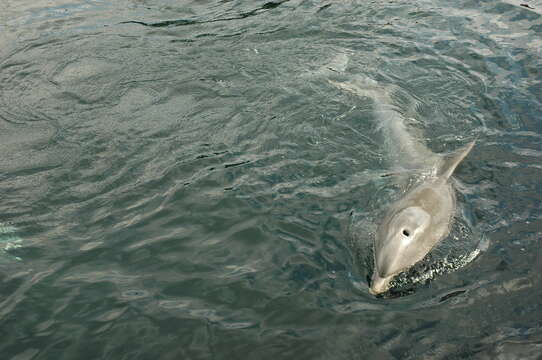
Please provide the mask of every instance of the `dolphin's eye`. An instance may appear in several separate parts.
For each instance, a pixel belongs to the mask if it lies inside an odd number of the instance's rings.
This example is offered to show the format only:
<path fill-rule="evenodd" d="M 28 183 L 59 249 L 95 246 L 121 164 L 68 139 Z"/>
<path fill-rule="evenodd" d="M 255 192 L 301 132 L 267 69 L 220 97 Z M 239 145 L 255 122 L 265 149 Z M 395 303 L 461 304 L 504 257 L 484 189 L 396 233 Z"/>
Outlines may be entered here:
<path fill-rule="evenodd" d="M 403 229 L 402 233 L 404 234 L 402 235 L 408 236 L 406 237 L 410 236 L 410 232 L 406 229 Z"/>

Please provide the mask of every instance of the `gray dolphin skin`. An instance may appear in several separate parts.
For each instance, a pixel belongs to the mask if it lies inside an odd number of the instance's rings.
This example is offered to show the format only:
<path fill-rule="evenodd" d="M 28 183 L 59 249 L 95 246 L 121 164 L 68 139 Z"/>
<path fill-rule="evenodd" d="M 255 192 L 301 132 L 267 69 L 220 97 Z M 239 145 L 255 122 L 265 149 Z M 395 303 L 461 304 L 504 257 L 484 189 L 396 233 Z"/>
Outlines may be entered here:
<path fill-rule="evenodd" d="M 441 160 L 436 176 L 426 179 L 389 208 L 384 219 L 378 228 L 375 241 L 375 265 L 370 292 L 376 295 L 387 291 L 394 276 L 407 269 L 424 258 L 433 247 L 449 233 L 452 219 L 455 212 L 455 197 L 454 190 L 450 182 L 451 175 L 459 164 L 469 153 L 474 145 L 474 141 L 463 148 Z"/>

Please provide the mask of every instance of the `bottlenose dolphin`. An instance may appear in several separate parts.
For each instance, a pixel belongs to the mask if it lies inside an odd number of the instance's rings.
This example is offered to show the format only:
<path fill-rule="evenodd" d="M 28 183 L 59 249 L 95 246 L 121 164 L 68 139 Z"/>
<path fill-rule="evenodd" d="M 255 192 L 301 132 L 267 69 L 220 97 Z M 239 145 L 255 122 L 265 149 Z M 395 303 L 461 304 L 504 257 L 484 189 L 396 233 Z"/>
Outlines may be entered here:
<path fill-rule="evenodd" d="M 369 291 L 374 295 L 386 292 L 390 287 L 391 280 L 398 274 L 406 270 L 424 258 L 438 242 L 449 234 L 456 206 L 455 194 L 451 182 L 451 176 L 458 165 L 469 153 L 474 145 L 474 141 L 449 155 L 434 154 L 407 130 L 404 117 L 398 108 L 394 107 L 389 90 L 380 86 L 372 79 L 358 77 L 346 82 L 328 81 L 339 88 L 360 96 L 372 98 L 374 102 L 374 108 L 377 118 L 391 157 L 395 164 L 411 170 L 423 170 L 424 175 L 421 181 L 400 199 L 389 207 L 382 221 L 378 226 L 374 243 L 374 271 Z"/>
<path fill-rule="evenodd" d="M 394 276 L 410 267 L 425 257 L 433 247 L 449 233 L 456 205 L 455 194 L 450 181 L 451 176 L 458 165 L 468 154 L 474 145 L 474 141 L 463 148 L 445 157 L 439 162 L 436 175 L 425 178 L 423 182 L 415 187 L 388 209 L 383 221 L 378 226 L 375 241 L 375 266 L 370 289 L 371 294 L 377 294 L 387 291 Z"/>

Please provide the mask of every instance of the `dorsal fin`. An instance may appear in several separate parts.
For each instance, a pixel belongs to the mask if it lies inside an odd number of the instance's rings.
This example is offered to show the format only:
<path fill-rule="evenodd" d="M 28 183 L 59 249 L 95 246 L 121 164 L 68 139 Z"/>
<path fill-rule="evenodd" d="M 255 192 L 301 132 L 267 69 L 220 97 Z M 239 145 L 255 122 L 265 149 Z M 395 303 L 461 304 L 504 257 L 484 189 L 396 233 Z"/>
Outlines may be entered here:
<path fill-rule="evenodd" d="M 464 147 L 459 149 L 448 155 L 443 158 L 438 172 L 438 176 L 447 179 L 451 177 L 456 168 L 459 164 L 469 153 L 475 144 L 474 140 Z"/>

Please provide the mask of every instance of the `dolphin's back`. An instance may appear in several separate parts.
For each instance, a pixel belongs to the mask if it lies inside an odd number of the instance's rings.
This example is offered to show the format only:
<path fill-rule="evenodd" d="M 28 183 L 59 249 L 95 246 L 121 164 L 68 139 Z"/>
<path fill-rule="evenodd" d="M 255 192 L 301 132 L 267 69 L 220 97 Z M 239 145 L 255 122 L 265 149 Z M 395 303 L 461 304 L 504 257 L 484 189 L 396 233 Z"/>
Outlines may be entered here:
<path fill-rule="evenodd" d="M 438 158 L 435 154 L 428 149 L 412 131 L 407 130 L 406 120 L 400 108 L 393 99 L 394 88 L 390 86 L 384 86 L 372 79 L 361 75 L 351 77 L 349 81 L 345 82 L 338 82 L 331 80 L 327 80 L 332 84 L 338 88 L 360 97 L 366 97 L 373 100 L 374 111 L 377 129 L 382 133 L 387 151 L 390 155 L 390 161 L 392 165 L 402 169 L 410 170 L 427 168 L 434 165 Z"/>

